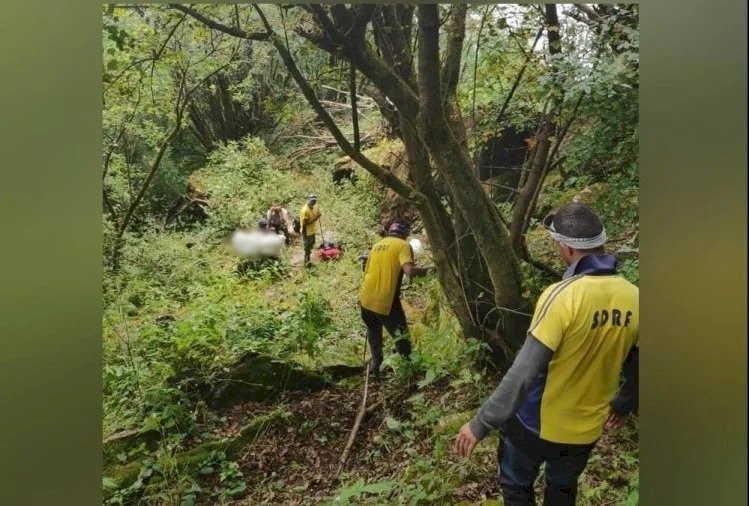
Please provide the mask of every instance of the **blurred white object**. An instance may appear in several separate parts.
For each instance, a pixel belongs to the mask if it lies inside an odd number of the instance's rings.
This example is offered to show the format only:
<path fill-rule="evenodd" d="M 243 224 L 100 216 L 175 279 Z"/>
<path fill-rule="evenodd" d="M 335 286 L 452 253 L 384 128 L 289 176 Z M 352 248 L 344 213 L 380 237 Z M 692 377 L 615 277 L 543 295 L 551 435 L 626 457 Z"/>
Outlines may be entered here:
<path fill-rule="evenodd" d="M 280 234 L 273 234 L 263 233 L 256 231 L 245 232 L 241 231 L 235 231 L 231 239 L 231 245 L 234 253 L 243 258 L 276 257 L 280 255 L 281 250 L 285 242 L 284 236 Z"/>
<path fill-rule="evenodd" d="M 260 243 L 260 252 L 261 256 L 274 257 L 278 257 L 285 242 L 285 236 L 278 234 L 261 234 L 262 236 Z"/>
<path fill-rule="evenodd" d="M 415 256 L 420 256 L 423 251 L 423 247 L 421 241 L 417 239 L 411 239 L 409 242 L 412 248 L 413 252 Z"/>

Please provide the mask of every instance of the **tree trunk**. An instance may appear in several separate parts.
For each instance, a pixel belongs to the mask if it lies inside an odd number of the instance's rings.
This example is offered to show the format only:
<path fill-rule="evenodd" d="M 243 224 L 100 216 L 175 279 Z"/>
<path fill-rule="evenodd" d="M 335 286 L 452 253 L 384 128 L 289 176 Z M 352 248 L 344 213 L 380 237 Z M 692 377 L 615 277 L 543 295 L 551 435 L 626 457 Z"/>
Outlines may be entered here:
<path fill-rule="evenodd" d="M 469 225 L 481 254 L 487 266 L 494 291 L 494 302 L 501 317 L 500 331 L 512 348 L 518 347 L 524 339 L 527 328 L 527 318 L 521 314 L 526 307 L 521 295 L 521 277 L 518 262 L 511 245 L 509 235 L 492 203 L 475 174 L 466 149 L 450 130 L 440 100 L 438 37 L 439 22 L 436 5 L 423 5 L 419 6 L 419 95 L 421 103 L 420 130 L 440 173 L 446 181 L 458 210 Z"/>
<path fill-rule="evenodd" d="M 523 228 L 526 221 L 526 215 L 530 209 L 532 201 L 538 186 L 541 183 L 550 148 L 550 134 L 553 127 L 549 116 L 545 115 L 536 137 L 536 143 L 529 171 L 519 191 L 513 210 L 510 235 L 513 249 L 519 256 L 523 257 Z"/>
<path fill-rule="evenodd" d="M 536 141 L 529 172 L 519 188 L 518 197 L 513 208 L 513 212 L 510 235 L 513 248 L 519 257 L 529 260 L 525 246 L 524 239 L 525 228 L 529 222 L 536 198 L 540 191 L 548 165 L 548 160 L 551 144 L 550 138 L 555 134 L 556 128 L 554 120 L 558 105 L 562 100 L 563 91 L 558 84 L 556 63 L 552 59 L 551 70 L 552 83 L 551 102 L 549 112 L 542 117 L 536 137 Z M 561 53 L 560 28 L 555 4 L 545 4 L 545 18 L 547 30 L 549 53 L 554 57 Z"/>
<path fill-rule="evenodd" d="M 178 115 L 175 126 L 164 139 L 160 145 L 156 156 L 151 165 L 149 172 L 138 193 L 128 208 L 116 232 L 114 240 L 112 255 L 112 265 L 116 270 L 119 265 L 119 255 L 121 250 L 123 237 L 130 223 L 135 211 L 138 207 L 146 193 L 160 165 L 167 148 L 179 131 L 181 124 L 181 116 Z"/>

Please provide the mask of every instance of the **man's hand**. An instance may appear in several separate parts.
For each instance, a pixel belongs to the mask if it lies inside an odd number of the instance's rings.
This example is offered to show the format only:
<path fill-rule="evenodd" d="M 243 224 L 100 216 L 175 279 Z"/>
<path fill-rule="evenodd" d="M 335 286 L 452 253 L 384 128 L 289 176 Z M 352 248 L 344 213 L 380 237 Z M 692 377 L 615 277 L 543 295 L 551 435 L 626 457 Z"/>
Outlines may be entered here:
<path fill-rule="evenodd" d="M 465 457 L 469 457 L 473 451 L 473 450 L 479 441 L 472 432 L 469 426 L 469 423 L 465 423 L 460 429 L 456 439 L 454 448 L 456 453 L 460 456 Z"/>
<path fill-rule="evenodd" d="M 605 423 L 605 429 L 617 429 L 623 426 L 627 420 L 627 416 L 620 416 L 613 412 L 611 412 L 608 416 Z"/>

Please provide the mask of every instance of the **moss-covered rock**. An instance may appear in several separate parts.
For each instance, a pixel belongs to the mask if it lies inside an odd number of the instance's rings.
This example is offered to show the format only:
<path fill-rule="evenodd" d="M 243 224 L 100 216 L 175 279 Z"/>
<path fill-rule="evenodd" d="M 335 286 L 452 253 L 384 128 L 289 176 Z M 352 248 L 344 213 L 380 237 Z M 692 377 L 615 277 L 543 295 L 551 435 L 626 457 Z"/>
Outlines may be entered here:
<path fill-rule="evenodd" d="M 326 379 L 324 375 L 293 363 L 274 359 L 268 356 L 254 353 L 247 353 L 225 377 L 219 379 L 217 386 L 210 390 L 207 401 L 209 405 L 215 409 L 225 408 L 246 401 L 265 401 L 273 398 L 285 391 L 318 391 L 330 384 L 330 380 Z"/>
<path fill-rule="evenodd" d="M 172 466 L 184 473 L 190 474 L 198 471 L 200 466 L 215 452 L 222 452 L 226 459 L 234 459 L 242 449 L 252 442 L 257 435 L 271 424 L 288 419 L 288 412 L 278 409 L 267 414 L 256 417 L 241 429 L 237 436 L 216 441 L 211 441 L 200 445 L 190 450 L 175 455 L 169 459 Z M 104 467 L 104 475 L 112 486 L 107 489 L 111 491 L 127 487 L 139 479 L 143 465 L 141 461 L 137 461 L 118 466 Z"/>
<path fill-rule="evenodd" d="M 160 434 L 158 430 L 151 430 L 143 431 L 136 429 L 119 432 L 104 439 L 103 444 L 103 463 L 105 467 L 120 464 L 132 459 L 131 454 L 133 449 L 141 448 L 145 451 L 152 451 L 156 449 L 160 438 Z"/>

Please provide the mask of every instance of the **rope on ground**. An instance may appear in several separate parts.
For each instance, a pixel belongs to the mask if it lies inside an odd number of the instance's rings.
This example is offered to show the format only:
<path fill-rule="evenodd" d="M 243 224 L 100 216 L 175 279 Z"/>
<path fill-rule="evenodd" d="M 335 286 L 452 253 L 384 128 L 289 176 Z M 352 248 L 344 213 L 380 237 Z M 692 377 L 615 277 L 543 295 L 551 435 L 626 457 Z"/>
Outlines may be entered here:
<path fill-rule="evenodd" d="M 348 439 L 347 443 L 339 460 L 339 466 L 336 473 L 336 478 L 340 475 L 347 461 L 357 433 L 363 419 L 366 413 L 366 407 L 368 392 L 368 382 L 370 374 L 370 362 L 367 362 L 366 366 L 362 402 L 358 412 L 353 426 Z M 367 341 L 365 339 L 364 350 L 364 358 L 366 362 Z"/>

